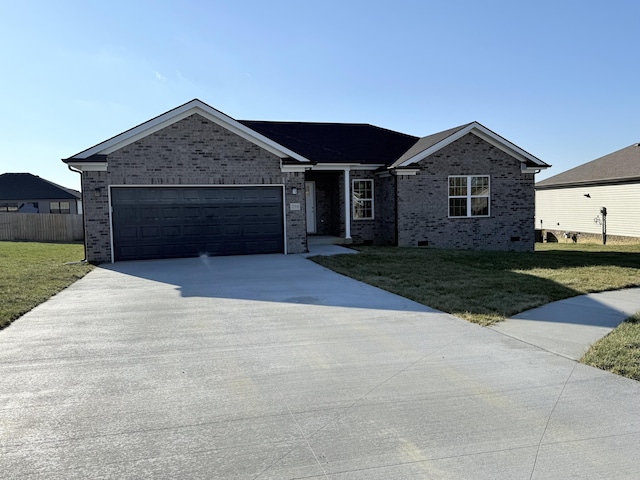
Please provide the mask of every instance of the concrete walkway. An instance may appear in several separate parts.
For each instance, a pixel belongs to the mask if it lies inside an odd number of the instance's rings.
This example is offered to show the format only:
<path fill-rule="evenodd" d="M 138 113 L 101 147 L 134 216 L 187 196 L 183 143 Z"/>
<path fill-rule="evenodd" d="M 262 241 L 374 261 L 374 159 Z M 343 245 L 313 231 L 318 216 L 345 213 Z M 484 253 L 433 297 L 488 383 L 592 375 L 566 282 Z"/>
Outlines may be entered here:
<path fill-rule="evenodd" d="M 323 479 L 340 480 L 435 479 L 512 480 L 638 478 L 640 442 L 640 383 L 604 372 L 339 275 L 297 255 L 260 255 L 248 257 L 226 257 L 119 263 L 98 268 L 0 332 L 0 477 L 14 479 Z"/>
<path fill-rule="evenodd" d="M 519 314 L 490 328 L 506 335 L 574 360 L 579 360 L 592 344 L 607 334 L 628 317 L 640 311 L 640 288 L 627 289 L 583 295 L 551 303 Z"/>

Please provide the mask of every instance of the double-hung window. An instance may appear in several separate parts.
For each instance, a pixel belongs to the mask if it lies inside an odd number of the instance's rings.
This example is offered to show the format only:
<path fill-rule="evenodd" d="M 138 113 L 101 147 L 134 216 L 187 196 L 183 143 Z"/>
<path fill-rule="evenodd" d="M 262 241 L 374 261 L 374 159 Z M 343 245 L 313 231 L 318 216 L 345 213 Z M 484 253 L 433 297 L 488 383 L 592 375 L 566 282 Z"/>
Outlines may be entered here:
<path fill-rule="evenodd" d="M 486 175 L 480 176 L 449 176 L 449 183 L 448 194 L 449 204 L 449 217 L 485 217 L 490 215 L 490 178 Z"/>
<path fill-rule="evenodd" d="M 0 203 L 0 212 L 17 212 L 18 210 L 18 204 L 16 203 Z"/>
<path fill-rule="evenodd" d="M 55 214 L 69 214 L 70 212 L 70 202 L 60 201 L 62 202 L 50 202 L 50 213 Z"/>
<path fill-rule="evenodd" d="M 352 189 L 353 219 L 373 219 L 374 217 L 373 180 L 352 180 Z"/>

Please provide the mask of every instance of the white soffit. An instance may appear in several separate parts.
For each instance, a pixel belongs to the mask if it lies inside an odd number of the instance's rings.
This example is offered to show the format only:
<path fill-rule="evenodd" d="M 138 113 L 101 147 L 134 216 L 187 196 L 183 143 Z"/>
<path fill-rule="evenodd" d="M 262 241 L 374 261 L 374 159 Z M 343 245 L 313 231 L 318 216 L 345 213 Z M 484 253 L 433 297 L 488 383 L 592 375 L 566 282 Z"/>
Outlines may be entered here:
<path fill-rule="evenodd" d="M 70 160 L 66 164 L 72 167 L 83 172 L 92 171 L 107 171 L 107 161 L 99 162 L 94 161 L 90 162 L 82 162 L 81 160 L 77 161 Z"/>
<path fill-rule="evenodd" d="M 236 121 L 232 118 L 196 99 L 150 120 L 75 155 L 69 159 L 85 159 L 95 155 L 107 155 L 136 141 L 154 133 L 194 114 L 198 114 L 203 117 L 253 143 L 281 158 L 290 157 L 306 164 L 309 160 Z"/>

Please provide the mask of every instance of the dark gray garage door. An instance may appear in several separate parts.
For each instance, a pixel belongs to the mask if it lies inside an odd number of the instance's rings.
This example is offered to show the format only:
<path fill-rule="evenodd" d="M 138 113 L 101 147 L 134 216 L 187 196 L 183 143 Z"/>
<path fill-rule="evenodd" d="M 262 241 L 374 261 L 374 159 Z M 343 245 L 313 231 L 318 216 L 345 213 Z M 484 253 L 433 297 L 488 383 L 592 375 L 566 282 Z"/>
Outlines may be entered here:
<path fill-rule="evenodd" d="M 111 190 L 112 206 L 114 254 L 115 260 L 154 259 L 198 256 L 202 254 L 215 255 L 229 255 L 271 253 L 282 253 L 284 248 L 282 187 L 115 187 Z"/>

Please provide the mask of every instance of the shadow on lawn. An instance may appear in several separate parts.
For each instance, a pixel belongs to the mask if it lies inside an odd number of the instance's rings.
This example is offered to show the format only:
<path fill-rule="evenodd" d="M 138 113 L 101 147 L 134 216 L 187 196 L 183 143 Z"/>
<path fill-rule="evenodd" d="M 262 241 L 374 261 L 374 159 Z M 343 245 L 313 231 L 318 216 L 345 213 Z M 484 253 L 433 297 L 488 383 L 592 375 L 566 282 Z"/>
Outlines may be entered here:
<path fill-rule="evenodd" d="M 626 268 L 635 268 L 640 269 L 640 252 L 615 252 L 555 250 L 553 251 L 542 251 L 521 253 L 517 252 L 451 252 L 449 260 L 470 265 L 485 265 L 492 269 L 525 270 L 538 268 L 553 269 L 558 269 L 597 266 L 616 266 Z M 448 253 L 442 253 L 446 257 Z"/>
<path fill-rule="evenodd" d="M 435 308 L 481 324 L 489 324 L 539 306 L 590 292 L 614 289 L 640 285 L 640 253 L 634 252 L 547 251 L 537 252 L 486 252 L 409 248 L 365 247 L 360 249 L 362 253 L 354 258 L 332 257 L 315 261 L 329 268 Z M 591 267 L 606 267 L 607 271 L 595 270 Z"/>

